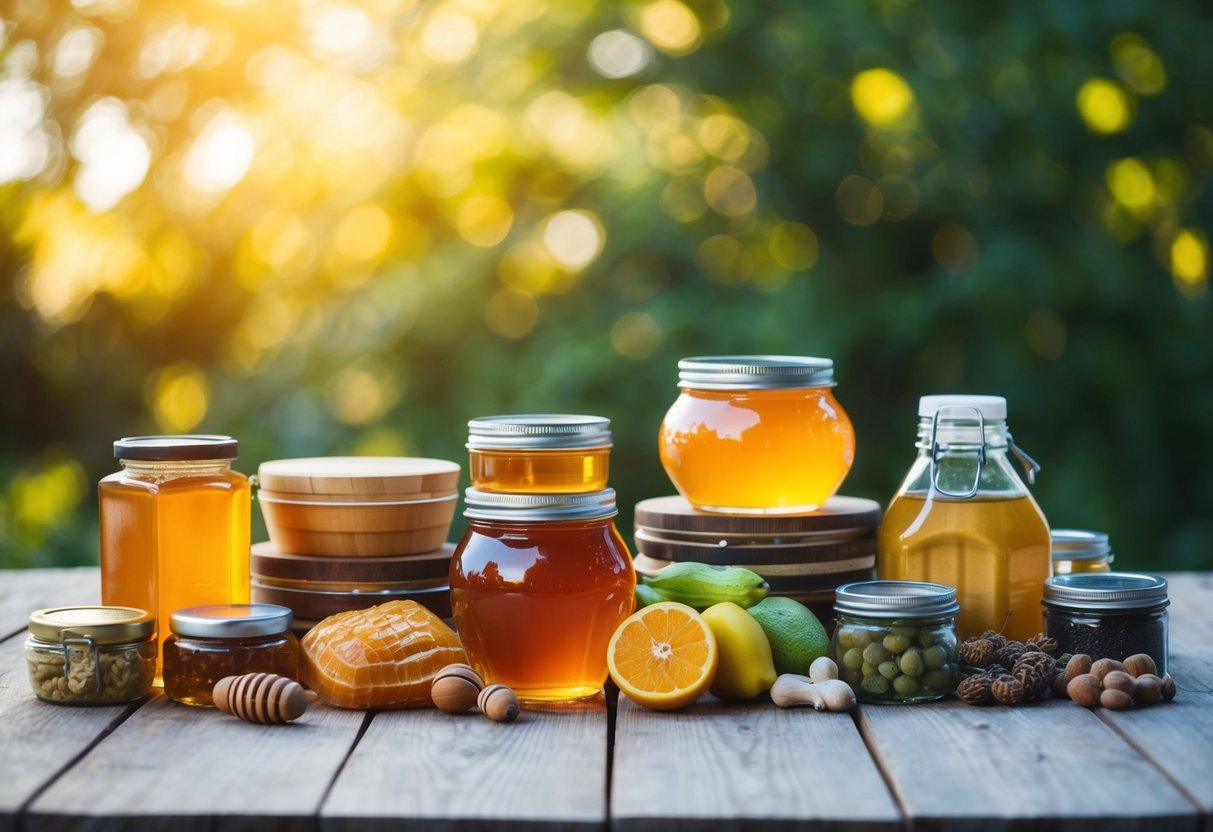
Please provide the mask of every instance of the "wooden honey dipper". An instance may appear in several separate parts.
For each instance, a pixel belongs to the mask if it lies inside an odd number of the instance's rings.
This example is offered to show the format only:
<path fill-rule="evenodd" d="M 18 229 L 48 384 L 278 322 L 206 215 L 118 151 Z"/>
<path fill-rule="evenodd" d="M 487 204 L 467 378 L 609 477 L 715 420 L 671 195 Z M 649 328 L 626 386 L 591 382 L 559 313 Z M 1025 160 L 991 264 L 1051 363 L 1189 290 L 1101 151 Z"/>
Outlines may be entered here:
<path fill-rule="evenodd" d="M 222 711 L 250 722 L 262 724 L 282 724 L 296 719 L 304 714 L 309 704 L 309 697 L 299 683 L 279 675 L 259 672 L 221 678 L 214 686 L 212 696 L 214 704 Z"/>

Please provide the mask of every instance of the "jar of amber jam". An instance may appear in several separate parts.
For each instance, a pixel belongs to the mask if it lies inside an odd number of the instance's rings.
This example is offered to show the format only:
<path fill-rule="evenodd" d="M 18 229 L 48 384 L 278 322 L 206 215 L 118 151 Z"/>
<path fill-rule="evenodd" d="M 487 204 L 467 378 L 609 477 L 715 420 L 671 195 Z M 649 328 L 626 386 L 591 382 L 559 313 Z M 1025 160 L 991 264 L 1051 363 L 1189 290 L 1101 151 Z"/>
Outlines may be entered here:
<path fill-rule="evenodd" d="M 849 418 L 833 395 L 833 362 L 829 359 L 793 356 L 715 356 L 682 359 L 679 364 L 681 394 L 667 413 L 660 429 L 659 450 L 665 470 L 680 493 L 699 510 L 735 514 L 786 514 L 816 511 L 841 485 L 854 461 L 855 435 Z"/>
<path fill-rule="evenodd" d="M 469 421 L 467 447 L 469 451 L 472 486 L 483 491 L 529 494 L 595 492 L 606 488 L 610 453 L 612 445 L 608 419 L 596 416 L 556 414 L 524 414 L 484 417 Z"/>
<path fill-rule="evenodd" d="M 1052 529 L 1051 534 L 1052 569 L 1054 575 L 1089 573 L 1106 573 L 1111 571 L 1111 564 L 1114 559 L 1107 534 L 1093 531 L 1069 529 Z"/>
<path fill-rule="evenodd" d="M 632 612 L 635 578 L 629 551 L 615 527 L 615 492 L 611 489 L 581 495 L 535 495 L 501 494 L 470 488 L 466 493 L 468 528 L 452 559 L 450 579 L 453 618 L 469 659 L 487 682 L 509 685 L 523 701 L 561 701 L 590 697 L 600 692 L 607 676 L 607 644 L 619 624 Z"/>
<path fill-rule="evenodd" d="M 170 618 L 172 634 L 165 640 L 163 649 L 164 689 L 169 698 L 187 705 L 212 706 L 212 690 L 216 682 L 225 677 L 254 672 L 267 672 L 297 680 L 299 664 L 299 643 L 291 630 L 292 612 L 289 608 L 271 604 L 239 604 L 190 608 L 173 612 Z"/>

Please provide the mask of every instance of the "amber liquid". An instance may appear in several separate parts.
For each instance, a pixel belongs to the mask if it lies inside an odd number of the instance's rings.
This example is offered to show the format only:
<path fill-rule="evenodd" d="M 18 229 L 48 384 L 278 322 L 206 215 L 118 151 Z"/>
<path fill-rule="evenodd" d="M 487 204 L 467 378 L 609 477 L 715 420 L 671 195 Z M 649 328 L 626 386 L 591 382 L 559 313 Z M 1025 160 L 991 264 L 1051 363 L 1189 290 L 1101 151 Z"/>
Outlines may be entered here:
<path fill-rule="evenodd" d="M 607 677 L 606 654 L 609 640 L 620 623 L 632 612 L 635 576 L 626 546 L 609 518 L 579 523 L 493 524 L 473 521 L 452 565 L 450 586 L 454 622 L 468 657 L 487 682 L 509 685 L 523 701 L 560 701 L 590 697 L 600 692 Z"/>
<path fill-rule="evenodd" d="M 894 498 L 882 522 L 877 540 L 879 578 L 938 582 L 956 587 L 960 609 L 957 625 L 960 638 L 977 635 L 988 629 L 1002 632 L 1009 638 L 1022 641 L 1042 630 L 1042 584 L 1050 575 L 1050 534 L 1042 513 L 1029 495 L 1005 499 L 974 498 L 969 500 L 925 499 L 922 495 L 901 494 Z"/>
<path fill-rule="evenodd" d="M 102 604 L 139 607 L 156 614 L 159 645 L 169 636 L 169 615 L 178 609 L 213 604 L 248 603 L 250 591 L 250 497 L 248 480 L 238 472 L 226 471 L 171 478 L 137 478 L 125 471 L 108 476 L 99 484 L 100 508 Z M 164 663 L 158 660 L 157 678 Z"/>
<path fill-rule="evenodd" d="M 853 464 L 856 439 L 849 419 L 828 388 L 797 388 L 784 390 L 730 391 L 686 390 L 669 410 L 662 425 L 659 448 L 663 465 L 678 490 L 698 509 L 730 513 L 795 513 L 815 510 L 837 491 Z"/>
<path fill-rule="evenodd" d="M 610 447 L 563 450 L 534 451 L 510 450 L 505 451 L 474 449 L 470 451 L 470 473 L 473 486 L 484 491 L 533 494 L 585 493 L 607 488 Z"/>

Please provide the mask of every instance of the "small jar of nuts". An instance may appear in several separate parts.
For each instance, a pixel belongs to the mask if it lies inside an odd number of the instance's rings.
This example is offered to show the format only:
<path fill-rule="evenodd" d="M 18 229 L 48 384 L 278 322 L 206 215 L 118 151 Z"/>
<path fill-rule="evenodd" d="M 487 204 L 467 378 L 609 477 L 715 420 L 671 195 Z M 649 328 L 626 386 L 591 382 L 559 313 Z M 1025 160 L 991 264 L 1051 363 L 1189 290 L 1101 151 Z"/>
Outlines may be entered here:
<path fill-rule="evenodd" d="M 61 704 L 105 705 L 131 702 L 148 695 L 155 676 L 157 652 L 154 617 L 143 609 L 109 606 L 79 606 L 43 609 L 29 616 L 29 636 L 24 645 L 32 690 L 40 699 Z"/>
<path fill-rule="evenodd" d="M 956 671 L 956 616 L 959 610 L 955 588 L 943 584 L 905 581 L 871 581 L 847 584 L 837 588 L 835 595 L 836 626 L 833 638 L 833 650 L 843 679 L 851 685 L 859 701 L 874 703 L 916 703 L 942 699 L 954 688 Z"/>

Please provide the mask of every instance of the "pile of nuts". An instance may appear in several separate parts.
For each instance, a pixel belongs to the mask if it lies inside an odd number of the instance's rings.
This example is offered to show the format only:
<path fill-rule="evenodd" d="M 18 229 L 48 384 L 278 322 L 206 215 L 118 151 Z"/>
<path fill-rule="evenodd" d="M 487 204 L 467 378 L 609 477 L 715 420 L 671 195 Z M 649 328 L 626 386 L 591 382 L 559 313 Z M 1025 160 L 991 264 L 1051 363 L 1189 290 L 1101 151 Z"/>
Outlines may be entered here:
<path fill-rule="evenodd" d="M 1126 710 L 1134 706 L 1150 706 L 1162 701 L 1171 701 L 1176 695 L 1176 685 L 1168 673 L 1159 678 L 1154 660 L 1147 653 L 1131 655 L 1122 662 L 1106 658 L 1093 661 L 1087 654 L 1077 654 L 1072 657 L 1053 686 L 1056 693 L 1088 708 L 1101 706 L 1114 710 Z"/>

